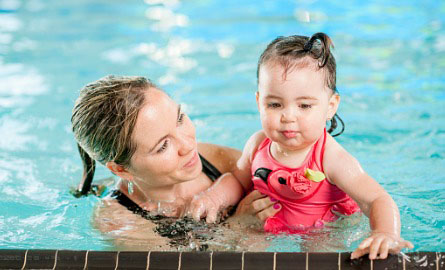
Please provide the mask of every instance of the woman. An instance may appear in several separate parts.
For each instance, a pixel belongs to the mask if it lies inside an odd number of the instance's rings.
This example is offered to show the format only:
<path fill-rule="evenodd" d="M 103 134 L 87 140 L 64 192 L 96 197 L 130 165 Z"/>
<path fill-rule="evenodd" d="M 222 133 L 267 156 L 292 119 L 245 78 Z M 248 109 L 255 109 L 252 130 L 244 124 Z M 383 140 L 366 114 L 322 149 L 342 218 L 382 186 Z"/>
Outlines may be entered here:
<path fill-rule="evenodd" d="M 197 143 L 194 125 L 178 105 L 165 93 L 144 77 L 128 77 L 108 76 L 89 84 L 83 88 L 73 110 L 72 119 L 73 130 L 85 166 L 84 183 L 87 188 L 94 172 L 94 160 L 100 162 L 121 179 L 111 197 L 104 200 L 95 212 L 95 223 L 102 232 L 118 233 L 118 239 L 124 239 L 155 240 L 163 249 L 170 244 L 190 245 L 189 239 L 203 237 L 198 235 L 190 235 L 190 231 L 196 231 L 192 220 L 186 218 L 178 223 L 177 217 L 182 217 L 186 212 L 187 206 L 194 196 L 205 190 L 222 174 L 229 172 L 235 167 L 240 154 L 238 150 L 211 144 Z M 260 221 L 275 213 L 280 209 L 274 209 L 272 201 L 257 192 L 252 192 L 238 206 L 237 215 L 245 214 L 256 215 Z M 165 235 L 171 239 L 160 238 Z"/>

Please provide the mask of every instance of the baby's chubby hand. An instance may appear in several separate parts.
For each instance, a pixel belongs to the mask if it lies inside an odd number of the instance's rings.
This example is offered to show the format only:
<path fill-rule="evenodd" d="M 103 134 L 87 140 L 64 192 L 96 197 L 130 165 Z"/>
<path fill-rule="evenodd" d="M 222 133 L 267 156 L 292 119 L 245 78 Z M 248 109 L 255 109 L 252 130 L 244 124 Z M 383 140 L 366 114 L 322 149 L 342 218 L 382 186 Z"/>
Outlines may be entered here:
<path fill-rule="evenodd" d="M 213 189 L 209 189 L 193 197 L 188 205 L 186 212 L 186 216 L 192 217 L 195 221 L 199 221 L 203 218 L 206 218 L 206 223 L 215 223 L 217 220 L 219 212 L 227 206 L 224 198 L 224 194 L 216 194 Z"/>
<path fill-rule="evenodd" d="M 378 232 L 373 232 L 370 237 L 366 238 L 359 246 L 351 255 L 351 259 L 355 259 L 369 253 L 369 259 L 386 259 L 389 253 L 396 254 L 394 253 L 399 253 L 401 249 L 406 248 L 410 248 L 410 249 L 414 247 L 412 243 L 403 239 L 392 233 Z"/>
<path fill-rule="evenodd" d="M 169 217 L 173 217 L 180 218 L 184 216 L 186 208 L 185 206 L 187 202 L 183 199 L 178 197 L 173 201 L 151 201 L 149 200 L 138 205 L 142 208 L 147 211 L 152 215 L 159 215 Z"/>

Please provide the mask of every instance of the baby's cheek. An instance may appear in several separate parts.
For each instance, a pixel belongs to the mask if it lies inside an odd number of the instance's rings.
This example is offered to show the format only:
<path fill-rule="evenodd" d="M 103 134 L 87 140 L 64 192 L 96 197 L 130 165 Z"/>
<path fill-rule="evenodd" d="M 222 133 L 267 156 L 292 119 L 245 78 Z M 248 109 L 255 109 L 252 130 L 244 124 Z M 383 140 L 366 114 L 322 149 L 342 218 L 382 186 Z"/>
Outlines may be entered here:
<path fill-rule="evenodd" d="M 267 114 L 262 119 L 263 126 L 267 126 L 267 128 L 272 129 L 273 129 L 277 128 L 279 124 L 279 120 L 275 115 Z"/>
<path fill-rule="evenodd" d="M 274 136 L 275 132 L 276 134 L 277 129 L 276 125 L 273 123 L 269 122 L 265 122 L 264 124 L 263 122 L 263 130 L 267 133 L 265 134 L 269 137 Z"/>

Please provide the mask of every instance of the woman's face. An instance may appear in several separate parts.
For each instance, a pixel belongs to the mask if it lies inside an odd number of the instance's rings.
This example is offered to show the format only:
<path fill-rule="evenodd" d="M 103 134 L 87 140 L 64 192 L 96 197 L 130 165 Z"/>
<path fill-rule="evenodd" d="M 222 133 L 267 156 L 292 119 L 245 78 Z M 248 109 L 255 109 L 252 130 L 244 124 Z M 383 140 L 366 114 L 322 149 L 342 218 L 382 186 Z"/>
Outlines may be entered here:
<path fill-rule="evenodd" d="M 136 150 L 130 161 L 130 167 L 126 169 L 132 176 L 134 181 L 139 181 L 148 187 L 165 187 L 179 183 L 195 179 L 201 172 L 202 166 L 197 150 L 197 145 L 194 126 L 190 119 L 182 112 L 181 107 L 177 104 L 165 93 L 155 88 L 150 88 L 146 94 L 146 102 L 140 111 L 133 132 L 133 139 L 136 144 Z"/>

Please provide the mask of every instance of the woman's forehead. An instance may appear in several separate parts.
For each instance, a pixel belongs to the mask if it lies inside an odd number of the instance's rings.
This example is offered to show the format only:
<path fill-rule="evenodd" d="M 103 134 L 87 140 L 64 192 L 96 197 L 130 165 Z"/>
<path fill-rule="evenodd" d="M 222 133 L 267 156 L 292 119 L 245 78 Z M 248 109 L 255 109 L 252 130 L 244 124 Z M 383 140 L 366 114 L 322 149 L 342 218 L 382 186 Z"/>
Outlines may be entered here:
<path fill-rule="evenodd" d="M 156 143 L 158 139 L 166 135 L 171 125 L 176 126 L 176 121 L 178 106 L 167 94 L 162 91 L 152 87 L 146 94 L 146 100 L 144 105 L 139 112 L 133 134 L 133 138 L 135 139 L 137 145 L 143 147 L 151 147 Z"/>

